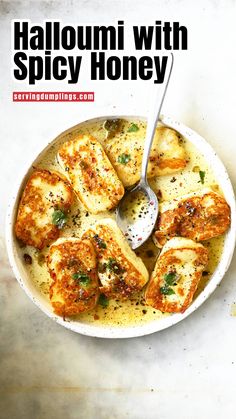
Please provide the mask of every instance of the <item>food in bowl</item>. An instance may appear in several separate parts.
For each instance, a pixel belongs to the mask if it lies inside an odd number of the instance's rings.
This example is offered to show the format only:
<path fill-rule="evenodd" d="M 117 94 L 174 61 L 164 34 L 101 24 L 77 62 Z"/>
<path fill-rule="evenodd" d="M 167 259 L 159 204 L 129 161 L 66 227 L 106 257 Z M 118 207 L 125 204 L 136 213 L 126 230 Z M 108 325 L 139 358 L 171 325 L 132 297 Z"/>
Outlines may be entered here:
<path fill-rule="evenodd" d="M 205 241 L 221 235 L 225 233 L 229 227 L 230 223 L 230 207 L 222 196 L 209 188 L 205 188 L 175 199 L 173 201 L 163 202 L 160 208 L 160 214 L 157 225 L 157 228 L 154 234 L 154 238 L 158 246 L 162 247 L 165 242 L 172 237 L 177 236 L 189 238 L 197 241 Z"/>
<path fill-rule="evenodd" d="M 174 237 L 165 244 L 157 261 L 153 272 L 145 293 L 145 300 L 147 304 L 163 312 L 168 312 L 173 313 L 184 312 L 191 302 L 203 272 L 207 265 L 208 261 L 208 249 L 201 244 L 189 239 L 181 237 Z"/>
<path fill-rule="evenodd" d="M 130 247 L 124 236 L 114 220 L 106 219 L 105 220 L 99 221 L 92 227 L 84 233 L 84 237 L 92 242 L 96 251 L 98 262 L 98 275 L 101 285 L 100 290 L 107 297 L 115 299 L 123 299 L 132 298 L 137 292 L 142 290 L 142 289 L 149 279 L 148 271 L 140 257 L 139 258 Z"/>
<path fill-rule="evenodd" d="M 27 183 L 22 196 L 18 210 L 17 220 L 15 226 L 15 231 L 17 238 L 21 240 L 24 244 L 32 246 L 38 249 L 42 249 L 52 241 L 58 238 L 60 234 L 60 227 L 63 227 L 63 215 L 65 222 L 66 214 L 72 205 L 73 199 L 73 192 L 69 184 L 57 173 L 46 170 L 36 169 L 30 177 Z"/>
<path fill-rule="evenodd" d="M 50 300 L 55 312 L 64 317 L 78 314 L 85 312 L 94 308 L 97 302 L 99 295 L 99 289 L 97 269 L 97 263 L 95 251 L 92 243 L 88 240 L 82 240 L 75 238 L 59 238 L 54 244 L 50 246 L 49 253 L 47 259 L 47 267 L 52 280 L 50 288 Z"/>
<path fill-rule="evenodd" d="M 142 119 L 129 119 L 121 118 L 109 124 L 107 118 L 81 124 L 58 138 L 55 142 L 40 155 L 33 173 L 40 171 L 46 171 L 62 179 L 73 194 L 73 199 L 65 210 L 58 201 L 48 200 L 50 191 L 40 199 L 49 203 L 47 209 L 47 228 L 57 227 L 55 236 L 45 235 L 39 247 L 36 242 L 25 241 L 25 237 L 33 230 L 25 223 L 25 235 L 17 235 L 21 240 L 19 251 L 32 282 L 41 292 L 46 300 L 50 300 L 56 314 L 64 317 L 73 315 L 73 321 L 85 324 L 95 324 L 99 326 L 123 326 L 138 325 L 162 319 L 173 313 L 184 312 L 192 302 L 204 289 L 220 261 L 224 243 L 224 233 L 228 230 L 230 219 L 229 209 L 214 173 L 204 157 L 193 144 L 176 130 L 162 124 L 158 126 L 156 136 L 149 163 L 149 180 L 161 203 L 169 203 L 174 200 L 181 203 L 186 195 L 197 194 L 202 205 L 203 189 L 207 188 L 222 203 L 227 221 L 217 233 L 206 239 L 199 236 L 200 243 L 197 244 L 199 229 L 195 227 L 191 251 L 192 259 L 187 261 L 186 267 L 182 274 L 178 272 L 179 261 L 173 262 L 173 266 L 160 277 L 158 265 L 165 256 L 165 246 L 171 245 L 171 240 L 177 240 L 178 245 L 189 238 L 181 237 L 188 228 L 183 229 L 180 235 L 179 225 L 192 221 L 191 217 L 197 216 L 197 210 L 189 208 L 174 225 L 174 230 L 169 229 L 169 225 L 161 221 L 164 214 L 161 209 L 160 217 L 154 234 L 155 240 L 159 241 L 157 247 L 151 238 L 139 249 L 133 252 L 115 223 L 115 207 L 124 194 L 124 187 L 129 187 L 139 180 L 146 125 Z M 90 243 L 88 254 L 95 253 L 95 263 L 91 256 L 91 267 L 85 263 L 84 253 L 79 251 L 77 257 L 64 259 L 63 252 L 59 253 L 64 271 L 60 268 L 60 261 L 51 257 L 55 250 L 64 246 L 70 254 L 74 245 L 73 240 L 77 241 L 79 247 L 83 242 Z M 188 276 L 189 268 L 194 264 L 199 264 L 198 255 L 200 248 L 204 255 L 193 277 Z M 181 254 L 180 260 L 184 260 L 183 251 L 187 247 L 181 245 L 178 250 Z M 22 200 L 15 225 L 19 224 Z M 101 158 L 91 155 L 96 149 L 100 154 Z M 159 232 L 163 232 L 161 240 L 157 237 Z M 86 148 L 77 153 L 82 144 Z M 159 247 L 165 245 L 160 256 Z M 176 280 L 171 284 L 166 284 L 165 277 L 170 282 Z M 27 207 L 27 211 L 34 211 L 35 208 Z M 37 231 L 33 231 L 33 237 L 37 237 Z M 36 216 L 40 218 L 40 207 Z M 110 239 L 113 246 L 108 246 Z M 91 153 L 91 142 L 94 148 Z"/>
<path fill-rule="evenodd" d="M 68 179 L 74 191 L 79 199 L 88 210 L 90 212 L 95 214 L 104 211 L 109 210 L 115 207 L 124 194 L 124 188 L 106 154 L 101 144 L 93 136 L 81 135 L 70 141 L 64 143 L 58 152 L 57 159 L 65 175 Z"/>
<path fill-rule="evenodd" d="M 125 187 L 129 187 L 132 186 L 139 181 L 140 177 L 144 137 L 140 135 L 140 124 L 132 123 L 126 128 L 126 132 L 122 132 L 122 125 L 120 130 L 108 140 L 106 141 L 105 148 L 107 154 L 120 179 Z M 165 126 L 159 126 L 155 134 L 149 160 L 147 175 L 149 179 L 157 176 L 161 176 L 178 172 L 182 169 L 184 169 L 187 163 L 187 156 L 183 144 L 181 135 L 177 131 Z"/>

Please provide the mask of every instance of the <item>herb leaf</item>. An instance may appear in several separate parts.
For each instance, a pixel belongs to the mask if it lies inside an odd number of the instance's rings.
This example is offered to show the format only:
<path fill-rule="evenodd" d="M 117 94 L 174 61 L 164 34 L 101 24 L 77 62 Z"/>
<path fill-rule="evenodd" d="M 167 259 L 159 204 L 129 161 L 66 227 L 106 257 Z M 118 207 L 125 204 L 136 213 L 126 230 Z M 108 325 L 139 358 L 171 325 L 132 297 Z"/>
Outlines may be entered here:
<path fill-rule="evenodd" d="M 110 120 L 106 120 L 103 125 L 104 128 L 107 132 L 106 138 L 109 139 L 113 138 L 116 134 L 116 133 L 120 131 L 122 126 L 122 120 L 120 119 L 108 119 Z"/>
<path fill-rule="evenodd" d="M 199 174 L 201 183 L 204 184 L 205 176 L 205 171 L 201 171 L 200 169 Z"/>
<path fill-rule="evenodd" d="M 173 285 L 175 282 L 177 278 L 177 274 L 175 272 L 172 272 L 168 273 L 164 275 L 164 279 L 167 285 Z"/>
<path fill-rule="evenodd" d="M 132 123 L 128 129 L 127 132 L 137 132 L 139 129 L 139 127 L 134 123 Z"/>
<path fill-rule="evenodd" d="M 74 280 L 78 280 L 81 285 L 85 286 L 85 287 L 89 285 L 90 281 L 90 279 L 88 275 L 83 272 L 78 272 L 73 274 L 72 273 L 72 277 Z"/>
<path fill-rule="evenodd" d="M 160 293 L 164 295 L 170 295 L 175 294 L 175 291 L 171 288 L 167 286 L 162 286 L 164 287 L 160 287 Z"/>
<path fill-rule="evenodd" d="M 107 247 L 106 243 L 97 235 L 99 234 L 95 234 L 94 236 L 94 240 L 95 240 L 99 248 L 104 249 L 108 248 Z"/>
<path fill-rule="evenodd" d="M 111 258 L 109 258 L 108 263 L 107 261 L 106 267 L 109 271 L 119 274 L 119 273 L 123 273 L 124 271 L 116 260 L 117 259 Z"/>
<path fill-rule="evenodd" d="M 109 301 L 107 297 L 106 298 L 105 294 L 100 294 L 98 302 L 98 304 L 102 306 L 103 308 L 108 307 L 109 303 Z"/>
<path fill-rule="evenodd" d="M 131 159 L 131 158 L 130 154 L 122 153 L 122 154 L 118 156 L 118 162 L 122 164 L 127 164 Z"/>
<path fill-rule="evenodd" d="M 65 225 L 67 221 L 67 217 L 65 213 L 61 210 L 54 210 L 54 211 L 52 215 L 52 223 L 58 227 L 60 229 L 62 229 Z"/>
<path fill-rule="evenodd" d="M 104 263 L 99 263 L 98 266 L 98 272 L 101 273 L 105 273 L 106 271 L 107 270 L 114 273 L 119 275 L 120 274 L 124 273 L 125 271 L 116 260 L 117 259 L 111 258 L 110 259 L 109 257 L 108 262 Z"/>

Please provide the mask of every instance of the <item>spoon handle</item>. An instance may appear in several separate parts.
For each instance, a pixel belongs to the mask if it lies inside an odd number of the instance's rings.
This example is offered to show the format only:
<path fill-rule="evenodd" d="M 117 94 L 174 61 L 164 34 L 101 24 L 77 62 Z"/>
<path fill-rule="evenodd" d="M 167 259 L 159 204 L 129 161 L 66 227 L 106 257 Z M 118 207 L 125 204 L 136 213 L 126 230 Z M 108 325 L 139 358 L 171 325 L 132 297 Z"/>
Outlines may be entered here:
<path fill-rule="evenodd" d="M 154 105 L 151 110 L 150 117 L 148 116 L 146 136 L 144 145 L 144 149 L 142 161 L 141 176 L 141 182 L 147 183 L 147 170 L 149 157 L 154 137 L 156 128 L 158 121 L 163 102 L 165 97 L 171 74 L 174 60 L 173 53 L 171 53 L 170 62 L 171 60 L 169 67 L 166 71 L 165 81 L 162 85 L 162 92 L 159 91 L 155 99 Z M 169 61 L 167 59 L 167 67 Z"/>

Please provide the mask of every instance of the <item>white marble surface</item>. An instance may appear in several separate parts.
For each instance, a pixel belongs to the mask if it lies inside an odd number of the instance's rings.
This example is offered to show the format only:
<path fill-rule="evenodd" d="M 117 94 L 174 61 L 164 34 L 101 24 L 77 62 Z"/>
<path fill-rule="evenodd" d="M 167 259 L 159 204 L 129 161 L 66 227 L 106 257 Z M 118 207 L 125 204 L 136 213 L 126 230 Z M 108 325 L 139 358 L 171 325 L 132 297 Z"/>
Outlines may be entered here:
<path fill-rule="evenodd" d="M 203 306 L 181 323 L 169 329 L 149 336 L 121 341 L 90 338 L 74 334 L 58 325 L 44 315 L 26 296 L 17 283 L 8 265 L 4 244 L 4 218 L 8 199 L 15 180 L 20 174 L 24 165 L 35 151 L 63 130 L 77 123 L 79 119 L 110 112 L 142 114 L 146 112 L 147 87 L 145 83 L 111 82 L 98 84 L 85 81 L 78 86 L 82 90 L 96 90 L 96 100 L 94 104 L 12 104 L 11 91 L 19 88 L 10 78 L 10 19 L 15 18 L 31 18 L 35 23 L 47 18 L 59 18 L 66 22 L 86 22 L 109 23 L 119 18 L 131 23 L 153 24 L 155 20 L 178 20 L 189 28 L 189 51 L 177 53 L 173 77 L 163 111 L 173 116 L 197 131 L 213 145 L 225 164 L 234 184 L 236 180 L 235 162 L 236 148 L 235 135 L 236 95 L 236 57 L 235 53 L 236 35 L 235 23 L 236 5 L 235 0 L 189 1 L 185 0 L 141 1 L 105 0 L 33 2 L 25 1 L 0 3 L 1 75 L 1 151 L 0 155 L 1 171 L 0 194 L 1 198 L 0 223 L 1 232 L 0 269 L 1 284 L 0 293 L 1 318 L 0 323 L 0 417 L 6 419 L 56 418 L 103 419 L 166 419 L 235 418 L 236 362 L 236 318 L 230 315 L 232 305 L 236 299 L 236 262 L 235 258 L 221 285 Z M 45 84 L 39 88 L 51 88 Z"/>

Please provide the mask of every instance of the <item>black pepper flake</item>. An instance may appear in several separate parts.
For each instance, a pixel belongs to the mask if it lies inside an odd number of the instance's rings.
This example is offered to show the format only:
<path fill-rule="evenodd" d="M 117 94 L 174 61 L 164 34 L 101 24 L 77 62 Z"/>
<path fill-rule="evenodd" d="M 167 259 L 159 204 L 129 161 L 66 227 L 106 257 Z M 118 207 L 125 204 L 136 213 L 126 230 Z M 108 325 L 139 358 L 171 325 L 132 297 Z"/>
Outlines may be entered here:
<path fill-rule="evenodd" d="M 207 271 L 203 271 L 202 274 L 202 276 L 208 276 L 209 274 L 209 272 Z"/>
<path fill-rule="evenodd" d="M 24 261 L 27 265 L 31 265 L 32 263 L 32 257 L 28 254 L 26 253 L 23 255 Z"/>
<path fill-rule="evenodd" d="M 146 251 L 147 258 L 148 257 L 150 258 L 154 256 L 154 254 L 153 250 L 149 249 Z"/>
<path fill-rule="evenodd" d="M 195 214 L 196 210 L 196 208 L 192 206 L 193 205 L 189 202 L 186 202 L 185 206 L 187 210 L 187 215 L 191 216 Z"/>
<path fill-rule="evenodd" d="M 78 212 L 78 213 L 72 216 L 72 222 L 74 226 L 80 226 L 81 224 L 80 216 L 80 212 Z"/>
<path fill-rule="evenodd" d="M 107 247 L 106 243 L 97 235 L 99 234 L 95 234 L 94 237 L 94 239 L 96 243 L 100 249 L 106 249 Z"/>

